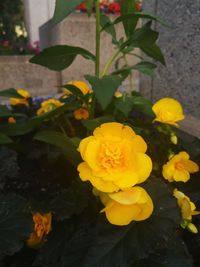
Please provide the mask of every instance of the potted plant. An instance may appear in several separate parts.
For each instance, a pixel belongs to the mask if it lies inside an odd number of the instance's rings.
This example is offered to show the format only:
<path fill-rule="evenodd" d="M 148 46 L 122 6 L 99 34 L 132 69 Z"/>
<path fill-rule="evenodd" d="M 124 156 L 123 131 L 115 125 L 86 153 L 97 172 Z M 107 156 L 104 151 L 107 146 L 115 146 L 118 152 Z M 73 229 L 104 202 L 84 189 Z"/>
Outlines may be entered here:
<path fill-rule="evenodd" d="M 200 245 L 199 228 L 200 183 L 198 179 L 199 141 L 178 131 L 178 122 L 184 119 L 183 108 L 179 102 L 171 98 L 164 98 L 153 104 L 132 89 L 131 71 L 136 70 L 152 76 L 156 66 L 153 62 L 143 61 L 131 67 L 127 60 L 127 55 L 133 55 L 134 48 L 139 48 L 149 57 L 165 65 L 164 57 L 157 43 L 158 33 L 151 28 L 153 20 L 163 24 L 160 18 L 136 10 L 135 1 L 124 0 L 121 4 L 121 15 L 112 21 L 104 14 L 100 14 L 100 0 L 87 0 L 87 11 L 90 16 L 94 3 L 96 12 L 96 55 L 83 48 L 64 45 L 60 45 L 48 48 L 33 57 L 30 61 L 56 71 L 60 71 L 70 66 L 78 54 L 95 63 L 95 73 L 85 74 L 86 81 L 72 81 L 60 86 L 64 91 L 59 98 L 32 98 L 26 90 L 16 90 L 12 88 L 0 92 L 0 96 L 9 97 L 9 106 L 0 105 L 0 155 L 1 159 L 0 198 L 0 266 L 71 267 L 81 266 L 94 267 L 134 267 L 138 266 L 165 267 L 186 267 L 199 266 L 200 261 L 198 253 Z M 116 49 L 102 71 L 100 67 L 101 52 L 100 48 L 101 34 L 104 30 L 111 36 Z M 57 0 L 53 23 L 58 23 L 74 10 L 83 0 Z M 118 90 L 123 80 L 130 76 L 130 88 L 123 93 Z M 123 23 L 125 35 L 120 38 L 116 37 L 115 24 Z M 144 19 L 144 23 L 138 28 L 138 19 Z M 116 69 L 110 73 L 111 64 L 116 64 Z M 124 64 L 118 67 L 119 59 L 123 60 Z"/>

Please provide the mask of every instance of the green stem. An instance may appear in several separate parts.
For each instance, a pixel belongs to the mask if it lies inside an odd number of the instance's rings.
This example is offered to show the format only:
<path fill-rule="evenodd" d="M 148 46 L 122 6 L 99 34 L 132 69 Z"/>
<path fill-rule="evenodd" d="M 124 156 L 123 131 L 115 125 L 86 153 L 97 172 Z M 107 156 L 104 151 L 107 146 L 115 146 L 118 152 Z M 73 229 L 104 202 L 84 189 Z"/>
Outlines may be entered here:
<path fill-rule="evenodd" d="M 121 51 L 119 50 L 117 50 L 111 57 L 106 64 L 101 75 L 101 77 L 105 76 L 108 70 L 112 64 L 118 56 L 119 55 Z"/>
<path fill-rule="evenodd" d="M 95 73 L 96 77 L 98 77 L 99 79 L 100 71 L 100 0 L 96 0 L 96 58 Z"/>
<path fill-rule="evenodd" d="M 133 79 L 132 72 L 130 72 L 129 77 L 129 87 L 130 85 L 129 89 L 129 93 L 131 96 L 133 89 L 133 82 L 132 77 Z M 128 68 L 129 66 L 128 61 L 125 54 L 124 53 L 124 57 L 123 55 L 125 63 Z"/>

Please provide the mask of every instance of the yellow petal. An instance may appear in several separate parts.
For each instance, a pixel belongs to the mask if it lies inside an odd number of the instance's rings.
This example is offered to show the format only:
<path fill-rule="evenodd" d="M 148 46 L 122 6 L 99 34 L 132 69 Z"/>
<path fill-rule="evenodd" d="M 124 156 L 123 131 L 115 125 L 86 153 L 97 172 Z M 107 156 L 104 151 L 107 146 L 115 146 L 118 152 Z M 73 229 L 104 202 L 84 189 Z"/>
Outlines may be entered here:
<path fill-rule="evenodd" d="M 174 180 L 177 182 L 184 182 L 184 183 L 188 181 L 190 179 L 190 175 L 188 171 L 182 170 L 178 171 L 180 170 L 175 170 L 173 176 Z"/>
<path fill-rule="evenodd" d="M 149 177 L 152 170 L 152 162 L 149 156 L 145 154 L 139 153 L 138 152 L 136 159 L 136 166 L 137 164 L 136 170 L 137 168 L 137 174 L 139 178 L 138 183 L 142 183 L 143 182 Z"/>
<path fill-rule="evenodd" d="M 140 187 L 132 187 L 134 188 L 125 189 L 124 191 L 116 192 L 118 193 L 109 194 L 109 197 L 115 201 L 121 204 L 128 205 L 137 203 L 140 198 L 142 191 Z"/>
<path fill-rule="evenodd" d="M 141 136 L 137 135 L 132 139 L 131 144 L 132 147 L 134 152 L 145 153 L 147 149 L 147 145 L 143 138 Z"/>
<path fill-rule="evenodd" d="M 140 221 L 145 220 L 150 217 L 152 213 L 154 208 L 152 200 L 148 195 L 148 199 L 146 203 L 142 204 L 139 205 L 141 209 L 141 211 L 135 219 L 135 221 Z"/>
<path fill-rule="evenodd" d="M 191 214 L 191 210 L 190 203 L 185 197 L 184 199 L 182 199 L 181 203 L 181 207 L 182 217 L 185 219 L 190 218 Z"/>
<path fill-rule="evenodd" d="M 121 138 L 122 134 L 122 132 L 124 125 L 120 123 L 112 122 L 110 123 L 105 123 L 101 125 L 102 126 L 96 128 L 93 133 L 94 136 L 97 137 L 101 137 L 116 136 L 120 138 Z"/>
<path fill-rule="evenodd" d="M 97 171 L 100 170 L 99 160 L 98 155 L 99 157 L 100 147 L 100 141 L 94 138 L 92 139 L 90 139 L 90 140 L 85 147 L 84 154 L 83 153 L 84 157 L 83 158 L 87 163 L 90 167 L 92 169 Z"/>
<path fill-rule="evenodd" d="M 162 174 L 164 178 L 170 182 L 173 182 L 174 181 L 173 176 L 175 169 L 173 164 L 165 164 L 163 167 Z"/>
<path fill-rule="evenodd" d="M 94 140 L 94 137 L 92 136 L 88 136 L 90 137 L 87 137 L 81 140 L 81 142 L 80 142 L 78 150 L 81 154 L 81 156 L 83 159 L 84 161 L 84 158 L 85 150 L 87 146 L 90 141 Z"/>
<path fill-rule="evenodd" d="M 141 211 L 141 210 L 139 206 L 134 204 L 130 205 L 123 205 L 116 202 L 109 208 L 110 209 L 105 210 L 106 216 L 109 222 L 114 225 L 118 225 L 120 226 L 127 225 L 136 218 Z"/>
<path fill-rule="evenodd" d="M 39 243 L 40 245 L 41 239 L 38 238 L 35 232 L 34 232 L 30 234 L 30 236 L 26 242 L 27 244 L 27 246 L 32 247 L 34 247 L 38 245 Z"/>
<path fill-rule="evenodd" d="M 79 175 L 82 181 L 86 181 L 89 180 L 92 175 L 91 169 L 90 168 L 87 163 L 83 162 L 79 164 L 77 170 L 78 168 Z"/>
<path fill-rule="evenodd" d="M 199 166 L 194 162 L 190 160 L 186 160 L 188 161 L 184 161 L 183 163 L 186 170 L 190 173 L 194 173 L 199 171 Z"/>
<path fill-rule="evenodd" d="M 116 184 L 119 188 L 123 189 L 131 187 L 138 183 L 138 174 L 132 171 L 133 170 L 127 170 L 129 171 L 125 171 L 121 174 L 121 178 L 119 180 L 115 181 L 114 180 L 114 184 Z"/>
<path fill-rule="evenodd" d="M 104 180 L 98 177 L 91 176 L 89 179 L 93 186 L 97 188 L 99 190 L 103 192 L 109 193 L 116 192 L 119 190 L 119 187 L 113 183 L 108 181 L 104 181 Z"/>

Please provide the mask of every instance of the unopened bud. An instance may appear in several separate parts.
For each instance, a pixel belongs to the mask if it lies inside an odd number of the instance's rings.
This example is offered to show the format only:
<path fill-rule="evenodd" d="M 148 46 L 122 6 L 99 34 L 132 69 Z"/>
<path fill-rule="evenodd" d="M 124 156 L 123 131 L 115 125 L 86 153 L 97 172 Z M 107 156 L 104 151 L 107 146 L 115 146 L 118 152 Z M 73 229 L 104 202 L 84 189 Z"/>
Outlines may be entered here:
<path fill-rule="evenodd" d="M 189 223 L 187 226 L 187 229 L 191 232 L 195 234 L 199 233 L 198 232 L 198 229 L 197 228 L 193 223 Z"/>

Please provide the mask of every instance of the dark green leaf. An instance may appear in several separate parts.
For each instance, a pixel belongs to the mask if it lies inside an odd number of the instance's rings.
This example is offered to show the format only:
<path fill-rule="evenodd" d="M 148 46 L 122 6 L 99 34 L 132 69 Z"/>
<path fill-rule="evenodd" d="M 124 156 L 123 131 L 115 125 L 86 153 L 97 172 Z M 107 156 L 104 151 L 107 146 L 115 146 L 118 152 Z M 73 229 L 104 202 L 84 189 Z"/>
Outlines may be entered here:
<path fill-rule="evenodd" d="M 115 106 L 117 110 L 121 111 L 124 115 L 126 117 L 128 117 L 129 114 L 133 108 L 133 104 L 132 99 L 128 96 L 127 96 L 123 95 L 125 96 L 115 99 Z"/>
<path fill-rule="evenodd" d="M 80 155 L 75 147 L 73 143 L 69 137 L 59 132 L 51 131 L 40 131 L 42 132 L 38 132 L 34 137 L 34 139 L 40 141 L 48 143 L 56 146 L 60 148 L 66 157 L 73 165 L 77 166 L 78 163 L 81 162 L 81 159 Z"/>
<path fill-rule="evenodd" d="M 163 55 L 160 49 L 157 45 L 156 42 L 158 38 L 159 33 L 151 29 L 151 22 L 147 22 L 142 28 L 136 30 L 132 36 L 125 42 L 121 45 L 121 49 L 123 50 L 125 48 L 130 46 L 139 48 L 145 53 L 149 56 L 156 60 L 160 61 L 161 63 L 165 65 L 165 60 Z"/>
<path fill-rule="evenodd" d="M 88 120 L 86 120 L 82 121 L 82 123 L 87 129 L 92 131 L 97 127 L 98 127 L 102 124 L 108 122 L 114 122 L 115 120 L 113 116 L 102 116 L 104 117 L 99 117 L 94 119 Z"/>
<path fill-rule="evenodd" d="M 95 0 L 86 0 L 86 5 L 88 16 L 91 16 L 93 8 L 93 5 Z"/>
<path fill-rule="evenodd" d="M 141 62 L 133 66 L 133 69 L 140 71 L 141 73 L 151 76 L 155 75 L 154 74 L 154 72 L 157 66 L 155 64 L 148 62 Z"/>
<path fill-rule="evenodd" d="M 33 230 L 33 225 L 31 212 L 28 209 L 27 201 L 24 199 L 16 195 L 1 195 L 0 198 L 0 255 L 12 255 L 21 249 L 25 241 Z"/>
<path fill-rule="evenodd" d="M 30 59 L 30 62 L 36 64 L 44 66 L 50 69 L 51 70 L 57 71 L 61 71 L 69 67 L 72 63 L 78 54 L 79 55 L 80 55 L 87 59 L 89 59 L 95 62 L 95 56 L 88 51 L 82 48 L 78 47 L 63 45 L 59 45 L 48 48 L 44 49 L 44 50 Z"/>
<path fill-rule="evenodd" d="M 0 117 L 8 117 L 12 115 L 12 113 L 10 109 L 9 109 L 4 105 L 0 105 Z"/>
<path fill-rule="evenodd" d="M 62 21 L 65 18 L 72 12 L 74 11 L 77 6 L 83 2 L 85 1 L 81 0 L 56 0 L 56 6 L 53 19 L 53 23 L 57 24 L 58 23 Z"/>
<path fill-rule="evenodd" d="M 0 125 L 0 130 L 2 133 L 3 134 L 10 136 L 17 136 L 24 135 L 32 131 L 33 129 L 33 127 L 27 123 L 18 123 L 16 124 L 4 124 Z"/>
<path fill-rule="evenodd" d="M 8 88 L 10 89 L 1 90 L 0 92 L 0 96 L 4 97 L 13 98 L 23 98 L 23 96 L 18 93 L 16 89 L 12 88 Z"/>
<path fill-rule="evenodd" d="M 110 34 L 113 40 L 116 41 L 116 32 L 114 27 L 111 23 L 110 18 L 104 14 L 101 14 L 100 18 L 100 22 L 102 29 L 103 29 L 109 34 Z M 110 25 L 111 26 L 103 27 L 106 25 Z"/>
<path fill-rule="evenodd" d="M 146 259 L 136 263 L 136 264 L 131 267 L 138 267 L 136 266 L 143 267 L 194 267 L 192 258 L 187 249 L 186 245 L 182 239 L 180 237 L 174 236 L 167 244 L 167 248 L 160 250 L 159 250 L 152 254 Z"/>
<path fill-rule="evenodd" d="M 125 32 L 127 37 L 130 37 L 133 33 L 136 27 L 138 20 L 138 18 L 133 16 L 131 20 L 122 20 Z M 123 0 L 123 1 L 121 5 L 121 14 L 124 16 L 131 13 L 133 14 L 136 10 L 135 3 L 135 1 L 129 0 Z"/>
<path fill-rule="evenodd" d="M 49 205 L 51 210 L 55 213 L 55 218 L 60 221 L 65 220 L 63 219 L 68 219 L 73 215 L 81 213 L 85 208 L 88 204 L 88 197 L 89 189 L 87 185 L 82 183 L 81 179 L 80 181 L 77 181 L 73 182 L 71 186 L 57 193 L 55 197 L 50 203 Z"/>
<path fill-rule="evenodd" d="M 130 99 L 132 99 L 133 107 L 133 109 L 141 112 L 151 117 L 154 117 L 155 116 L 152 110 L 152 104 L 150 100 L 146 99 L 145 98 L 141 96 L 138 96 L 134 97 L 134 96 Z"/>
<path fill-rule="evenodd" d="M 103 78 L 99 79 L 98 78 L 94 76 L 86 75 L 85 77 L 89 82 L 91 85 L 98 102 L 99 102 L 103 110 L 105 110 L 111 102 L 114 94 L 115 92 L 119 87 L 122 81 L 120 77 L 112 75 L 108 76 L 104 76 Z"/>
<path fill-rule="evenodd" d="M 8 144 L 13 142 L 13 140 L 11 139 L 6 135 L 0 132 L 0 144 Z"/>
<path fill-rule="evenodd" d="M 169 239 L 175 235 L 176 229 L 181 219 L 179 209 L 175 200 L 172 196 L 172 192 L 168 188 L 166 184 L 158 178 L 154 179 L 150 178 L 148 182 L 144 185 L 147 191 L 153 199 L 154 207 L 153 215 L 147 220 L 130 224 L 130 225 L 123 227 L 117 227 L 105 222 L 100 223 L 96 230 L 96 234 L 93 239 L 93 244 L 90 248 L 85 257 L 84 263 L 83 267 L 111 267 L 126 266 L 132 262 L 145 258 L 151 253 L 155 251 L 158 248 L 165 247 Z"/>
<path fill-rule="evenodd" d="M 62 86 L 64 88 L 69 90 L 72 94 L 79 95 L 83 95 L 82 91 L 77 87 L 71 84 L 66 84 Z"/>

